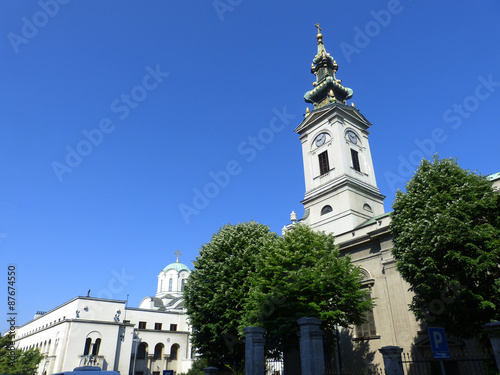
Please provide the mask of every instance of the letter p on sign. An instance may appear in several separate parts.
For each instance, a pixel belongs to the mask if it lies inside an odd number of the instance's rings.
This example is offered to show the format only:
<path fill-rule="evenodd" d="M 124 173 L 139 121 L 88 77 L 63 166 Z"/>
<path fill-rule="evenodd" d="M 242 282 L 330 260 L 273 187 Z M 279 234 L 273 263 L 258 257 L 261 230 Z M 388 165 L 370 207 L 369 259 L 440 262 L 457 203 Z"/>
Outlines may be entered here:
<path fill-rule="evenodd" d="M 435 359 L 446 359 L 450 358 L 450 354 L 444 330 L 443 328 L 429 327 L 428 330 L 428 335 L 430 342 L 432 351 Z"/>

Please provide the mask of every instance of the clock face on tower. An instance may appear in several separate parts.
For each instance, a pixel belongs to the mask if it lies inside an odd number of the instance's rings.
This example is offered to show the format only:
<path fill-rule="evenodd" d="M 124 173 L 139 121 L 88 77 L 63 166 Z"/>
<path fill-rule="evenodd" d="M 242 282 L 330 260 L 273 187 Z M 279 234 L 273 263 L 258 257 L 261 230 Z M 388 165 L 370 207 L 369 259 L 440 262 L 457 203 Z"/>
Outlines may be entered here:
<path fill-rule="evenodd" d="M 352 131 L 349 130 L 347 133 L 347 136 L 350 141 L 355 144 L 357 144 L 357 138 L 356 134 Z"/>
<path fill-rule="evenodd" d="M 323 145 L 325 143 L 326 139 L 326 134 L 324 133 L 320 133 L 316 138 L 315 143 L 317 147 L 319 147 Z"/>

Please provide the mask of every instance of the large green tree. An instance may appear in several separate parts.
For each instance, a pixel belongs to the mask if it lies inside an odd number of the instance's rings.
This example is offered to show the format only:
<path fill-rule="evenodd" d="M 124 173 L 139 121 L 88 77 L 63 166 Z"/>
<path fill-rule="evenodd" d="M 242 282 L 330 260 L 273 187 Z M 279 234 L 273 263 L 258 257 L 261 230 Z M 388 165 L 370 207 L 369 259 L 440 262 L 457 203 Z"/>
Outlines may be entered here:
<path fill-rule="evenodd" d="M 351 324 L 360 324 L 364 322 L 365 313 L 372 308 L 372 300 L 367 299 L 366 291 L 362 290 L 360 282 L 362 277 L 359 268 L 353 265 L 348 256 L 341 257 L 338 248 L 334 243 L 334 235 L 316 232 L 305 225 L 298 224 L 273 243 L 268 251 L 260 253 L 258 260 L 257 273 L 252 281 L 252 288 L 246 304 L 246 312 L 243 325 L 258 326 L 265 328 L 268 348 L 279 352 L 298 343 L 297 333 L 299 329 L 297 320 L 303 317 L 315 317 L 323 320 L 323 329 L 327 334 L 334 335 L 336 324 L 345 327 Z"/>
<path fill-rule="evenodd" d="M 38 366 L 43 357 L 40 353 L 38 349 L 32 349 L 25 351 L 19 349 L 15 349 L 10 335 L 5 335 L 0 338 L 0 374 L 35 374 Z"/>
<path fill-rule="evenodd" d="M 474 337 L 481 332 L 481 325 L 500 318 L 500 195 L 493 190 L 490 182 L 484 177 L 460 168 L 455 159 L 439 159 L 436 155 L 431 161 L 423 160 L 416 173 L 406 185 L 406 192 L 398 191 L 393 207 L 391 226 L 394 244 L 393 252 L 398 269 L 415 294 L 410 307 L 416 316 L 432 325 L 441 326 L 454 336 L 464 338 Z"/>
<path fill-rule="evenodd" d="M 193 345 L 201 356 L 206 359 L 210 365 L 214 365 L 220 368 L 229 367 L 235 372 L 241 370 L 244 365 L 244 344 L 239 339 L 238 329 L 244 312 L 243 302 L 247 299 L 250 288 L 250 282 L 255 271 L 256 263 L 256 256 L 267 248 L 276 239 L 277 235 L 271 232 L 267 226 L 253 222 L 224 226 L 214 235 L 209 243 L 202 245 L 199 255 L 194 263 L 194 269 L 189 278 L 184 291 L 185 302 L 190 322 L 193 328 L 192 341 Z"/>

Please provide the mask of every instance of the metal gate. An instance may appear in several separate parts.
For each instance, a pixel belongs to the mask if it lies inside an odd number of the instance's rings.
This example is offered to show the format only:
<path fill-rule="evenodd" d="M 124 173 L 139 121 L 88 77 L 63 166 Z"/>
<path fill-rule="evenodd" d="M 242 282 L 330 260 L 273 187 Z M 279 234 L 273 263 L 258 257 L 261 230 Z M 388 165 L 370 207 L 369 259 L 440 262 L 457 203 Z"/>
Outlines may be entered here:
<path fill-rule="evenodd" d="M 473 352 L 462 352 L 464 353 L 452 354 L 450 359 L 442 360 L 446 375 L 487 375 L 492 374 L 496 367 L 494 358 L 491 353 Z M 442 375 L 440 361 L 435 359 L 430 355 L 418 355 L 407 353 L 402 353 L 402 364 L 406 375 Z"/>

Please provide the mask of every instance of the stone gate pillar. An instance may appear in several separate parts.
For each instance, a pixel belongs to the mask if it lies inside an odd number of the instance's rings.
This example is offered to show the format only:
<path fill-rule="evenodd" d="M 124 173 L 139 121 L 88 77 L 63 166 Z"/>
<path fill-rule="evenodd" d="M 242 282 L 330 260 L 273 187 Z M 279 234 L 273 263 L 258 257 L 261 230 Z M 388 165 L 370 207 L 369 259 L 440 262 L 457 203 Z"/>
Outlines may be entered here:
<path fill-rule="evenodd" d="M 323 342 L 323 333 L 320 328 L 322 322 L 320 319 L 309 317 L 305 317 L 298 320 L 298 324 L 300 325 L 300 353 L 302 374 L 315 375 L 324 375 L 325 373 L 324 353 Z"/>
<path fill-rule="evenodd" d="M 258 327 L 246 327 L 244 330 L 246 340 L 245 345 L 245 375 L 265 375 L 265 366 L 264 347 L 265 341 L 263 336 L 265 332 L 265 329 Z"/>
<path fill-rule="evenodd" d="M 404 375 L 404 370 L 403 370 L 401 354 L 403 350 L 402 348 L 395 346 L 386 346 L 379 349 L 379 350 L 383 356 L 384 363 L 385 369 L 385 373 L 388 375 Z"/>
<path fill-rule="evenodd" d="M 497 370 L 500 371 L 500 321 L 495 321 L 497 322 L 492 322 L 485 325 L 483 327 L 488 334 L 491 344 L 496 362 Z"/>

